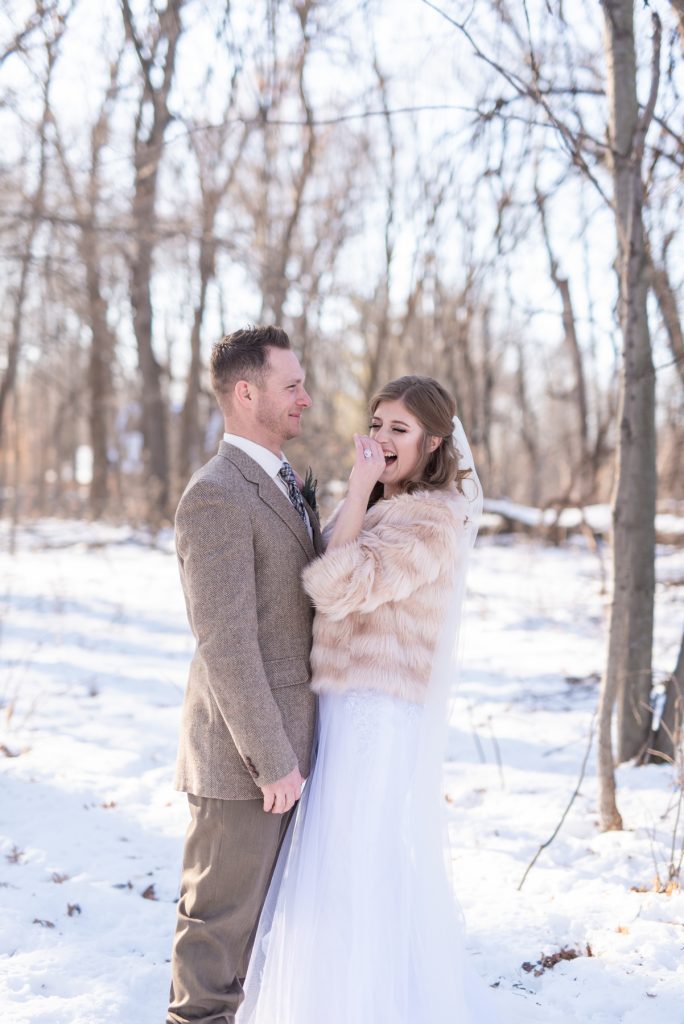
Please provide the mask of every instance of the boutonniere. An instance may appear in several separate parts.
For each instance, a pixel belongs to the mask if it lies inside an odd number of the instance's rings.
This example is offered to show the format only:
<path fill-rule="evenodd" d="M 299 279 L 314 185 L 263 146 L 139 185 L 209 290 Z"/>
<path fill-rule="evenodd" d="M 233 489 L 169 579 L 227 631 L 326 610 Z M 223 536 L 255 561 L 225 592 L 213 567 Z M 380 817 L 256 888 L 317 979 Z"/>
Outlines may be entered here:
<path fill-rule="evenodd" d="M 318 513 L 316 493 L 318 481 L 314 478 L 312 468 L 309 466 L 307 470 L 305 479 L 300 489 L 303 497 L 310 507 L 313 512 Z"/>

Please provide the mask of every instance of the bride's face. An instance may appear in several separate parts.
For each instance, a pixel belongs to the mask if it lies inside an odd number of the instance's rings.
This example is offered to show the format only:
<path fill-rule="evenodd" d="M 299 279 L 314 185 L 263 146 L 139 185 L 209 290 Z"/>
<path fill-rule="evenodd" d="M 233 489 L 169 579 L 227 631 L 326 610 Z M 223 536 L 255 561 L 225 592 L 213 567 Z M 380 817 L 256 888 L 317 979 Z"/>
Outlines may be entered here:
<path fill-rule="evenodd" d="M 393 492 L 404 481 L 418 478 L 422 469 L 425 429 L 415 416 L 409 411 L 402 401 L 397 399 L 380 401 L 371 419 L 369 434 L 381 445 L 385 457 L 386 467 L 379 479 L 384 486 L 386 495 Z M 433 451 L 440 442 L 440 437 L 431 437 L 428 450 Z"/>

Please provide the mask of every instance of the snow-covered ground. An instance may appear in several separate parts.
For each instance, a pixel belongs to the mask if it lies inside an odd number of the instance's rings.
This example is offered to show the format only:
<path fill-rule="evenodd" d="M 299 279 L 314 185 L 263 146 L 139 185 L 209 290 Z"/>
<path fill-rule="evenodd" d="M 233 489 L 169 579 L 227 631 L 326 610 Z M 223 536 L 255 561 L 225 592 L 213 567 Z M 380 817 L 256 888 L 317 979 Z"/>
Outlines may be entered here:
<path fill-rule="evenodd" d="M 127 529 L 45 522 L 20 533 L 17 554 L 0 553 L 0 787 L 0 1020 L 23 1024 L 162 1024 L 169 982 L 169 960 L 186 812 L 184 798 L 172 790 L 172 777 L 180 709 L 191 644 L 169 535 L 153 547 Z M 593 752 L 581 791 L 555 841 L 543 852 L 519 893 L 517 886 L 538 846 L 551 835 L 574 789 L 587 744 L 602 663 L 606 603 L 599 560 L 579 543 L 558 550 L 530 542 L 485 540 L 477 547 L 468 612 L 466 677 L 454 697 L 447 782 L 455 885 L 466 916 L 473 964 L 500 998 L 505 1023 L 684 1024 L 684 893 L 665 895 L 650 891 L 656 864 L 663 875 L 672 841 L 677 796 L 671 769 L 622 767 L 618 775 L 625 832 L 605 834 L 598 832 Z M 674 667 L 683 617 L 684 550 L 661 549 L 658 558 L 656 669 L 662 673 Z M 566 947 L 584 954 L 542 970 L 541 959 Z"/>

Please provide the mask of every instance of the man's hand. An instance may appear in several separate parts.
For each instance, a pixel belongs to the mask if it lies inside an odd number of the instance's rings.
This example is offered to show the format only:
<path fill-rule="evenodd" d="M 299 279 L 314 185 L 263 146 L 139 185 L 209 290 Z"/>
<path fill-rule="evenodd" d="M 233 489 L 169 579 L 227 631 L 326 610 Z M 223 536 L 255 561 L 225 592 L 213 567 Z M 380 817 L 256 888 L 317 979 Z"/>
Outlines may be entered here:
<path fill-rule="evenodd" d="M 264 802 L 263 807 L 264 811 L 280 814 L 285 813 L 291 809 L 300 797 L 304 780 L 301 775 L 299 769 L 295 768 L 291 773 L 271 784 L 261 787 L 264 795 Z"/>

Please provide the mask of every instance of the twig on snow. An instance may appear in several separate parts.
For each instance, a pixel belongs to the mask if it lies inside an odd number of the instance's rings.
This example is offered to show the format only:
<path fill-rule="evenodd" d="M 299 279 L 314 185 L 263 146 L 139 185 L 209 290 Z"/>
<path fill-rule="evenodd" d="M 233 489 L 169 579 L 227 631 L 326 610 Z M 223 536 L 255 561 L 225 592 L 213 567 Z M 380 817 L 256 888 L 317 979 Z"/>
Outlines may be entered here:
<path fill-rule="evenodd" d="M 576 785 L 568 803 L 556 827 L 550 837 L 544 842 L 539 847 L 526 869 L 517 888 L 517 892 L 521 890 L 528 875 L 544 849 L 549 847 L 558 834 L 575 800 L 579 793 L 584 778 L 589 757 L 593 743 L 594 732 L 596 720 L 596 713 L 594 713 L 591 721 L 587 746 Z"/>

